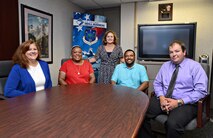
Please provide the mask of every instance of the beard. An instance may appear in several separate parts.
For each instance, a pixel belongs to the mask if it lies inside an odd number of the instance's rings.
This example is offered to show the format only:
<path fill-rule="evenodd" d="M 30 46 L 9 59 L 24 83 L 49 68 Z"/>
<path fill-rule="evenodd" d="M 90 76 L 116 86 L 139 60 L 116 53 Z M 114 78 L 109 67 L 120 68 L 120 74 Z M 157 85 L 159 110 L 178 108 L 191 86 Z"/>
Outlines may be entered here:
<path fill-rule="evenodd" d="M 126 62 L 127 67 L 132 67 L 134 64 L 135 60 L 134 60 L 130 63 Z"/>

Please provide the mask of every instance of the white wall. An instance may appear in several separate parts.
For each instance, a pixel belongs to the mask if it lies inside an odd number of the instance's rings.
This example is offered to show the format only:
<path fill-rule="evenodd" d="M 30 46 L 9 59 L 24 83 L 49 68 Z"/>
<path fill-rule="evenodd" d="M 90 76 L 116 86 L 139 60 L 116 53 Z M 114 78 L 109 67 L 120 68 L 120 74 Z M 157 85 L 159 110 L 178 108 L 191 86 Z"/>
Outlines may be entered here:
<path fill-rule="evenodd" d="M 211 0 L 171 0 L 169 1 L 146 2 L 137 2 L 136 4 L 135 11 L 132 3 L 124 4 L 121 5 L 121 46 L 125 48 L 131 48 L 133 43 L 137 46 L 137 25 L 140 24 L 165 24 L 180 23 L 197 22 L 196 45 L 196 50 L 195 57 L 198 62 L 199 56 L 199 55 L 204 54 L 208 54 L 210 58 L 210 66 L 212 61 L 211 61 L 213 45 L 213 26 L 212 28 L 213 22 L 213 1 Z M 171 21 L 158 21 L 158 4 L 162 4 L 163 3 L 173 3 L 173 20 Z M 133 31 L 135 27 L 136 29 L 135 33 L 134 35 Z M 131 37 L 135 35 L 135 40 Z M 135 21 L 135 24 L 132 23 Z"/>
<path fill-rule="evenodd" d="M 77 7 L 67 0 L 19 0 L 19 12 L 20 38 L 20 43 L 21 41 L 21 13 L 20 4 L 22 4 L 44 11 L 53 14 L 53 64 L 49 64 L 52 79 L 53 83 L 53 86 L 57 85 L 57 83 L 58 71 L 60 67 L 61 59 L 65 57 L 69 57 L 70 55 L 71 46 L 72 42 L 72 26 L 73 12 L 75 11 L 84 12 L 81 8 Z"/>
<path fill-rule="evenodd" d="M 122 4 L 121 7 L 121 25 L 120 40 L 120 44 L 123 50 L 124 51 L 128 49 L 134 49 L 135 45 L 135 39 L 134 41 L 135 37 L 135 3 L 128 3 L 126 4 Z"/>
<path fill-rule="evenodd" d="M 213 20 L 213 1 L 211 0 L 170 0 L 169 3 L 173 3 L 173 20 L 171 21 L 158 21 L 158 4 L 161 3 L 166 3 L 164 2 L 153 2 L 145 3 L 141 2 L 137 4 L 137 12 L 138 24 L 158 24 L 169 23 L 167 24 L 174 23 L 182 23 L 197 22 L 196 44 L 196 51 L 195 55 L 197 62 L 198 60 L 199 55 L 203 54 L 207 54 L 211 57 L 213 46 L 213 26 L 212 28 Z"/>

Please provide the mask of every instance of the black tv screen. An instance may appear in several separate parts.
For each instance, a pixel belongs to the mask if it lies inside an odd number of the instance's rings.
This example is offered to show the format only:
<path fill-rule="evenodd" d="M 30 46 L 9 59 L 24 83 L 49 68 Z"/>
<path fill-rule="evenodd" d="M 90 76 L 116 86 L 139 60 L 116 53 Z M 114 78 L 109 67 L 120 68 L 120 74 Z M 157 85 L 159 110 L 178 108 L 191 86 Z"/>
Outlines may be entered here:
<path fill-rule="evenodd" d="M 178 40 L 184 42 L 186 47 L 187 53 L 187 57 L 193 59 L 194 59 L 195 55 L 195 51 L 196 33 L 196 23 L 191 23 L 189 24 L 166 24 L 146 25 L 138 25 L 138 60 L 153 61 L 162 61 L 169 60 L 169 56 L 168 47 L 171 42 L 175 40 Z"/>

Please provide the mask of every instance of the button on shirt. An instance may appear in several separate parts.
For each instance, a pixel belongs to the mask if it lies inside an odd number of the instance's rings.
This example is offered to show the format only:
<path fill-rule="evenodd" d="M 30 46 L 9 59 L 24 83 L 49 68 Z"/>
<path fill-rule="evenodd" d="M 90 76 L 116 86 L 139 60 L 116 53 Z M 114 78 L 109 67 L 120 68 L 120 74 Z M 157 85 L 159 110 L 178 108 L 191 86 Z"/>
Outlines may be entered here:
<path fill-rule="evenodd" d="M 181 99 L 183 100 L 185 104 L 190 103 L 195 103 L 200 99 L 204 97 L 208 94 L 207 93 L 208 79 L 206 73 L 203 69 L 199 62 L 186 58 L 180 63 L 180 65 L 179 70 L 174 88 L 172 95 L 173 100 L 174 99 Z M 172 74 L 175 69 L 175 64 L 174 64 L 170 61 L 168 61 L 163 64 L 156 77 L 153 84 L 155 93 L 157 97 L 166 95 L 171 78 Z"/>
<path fill-rule="evenodd" d="M 136 63 L 132 66 L 134 67 L 128 68 L 125 63 L 123 63 L 118 65 L 117 65 L 112 76 L 112 78 L 111 80 L 116 82 L 117 85 L 120 85 L 130 87 L 136 89 L 144 82 L 149 80 L 148 79 L 147 73 L 145 67 Z"/>

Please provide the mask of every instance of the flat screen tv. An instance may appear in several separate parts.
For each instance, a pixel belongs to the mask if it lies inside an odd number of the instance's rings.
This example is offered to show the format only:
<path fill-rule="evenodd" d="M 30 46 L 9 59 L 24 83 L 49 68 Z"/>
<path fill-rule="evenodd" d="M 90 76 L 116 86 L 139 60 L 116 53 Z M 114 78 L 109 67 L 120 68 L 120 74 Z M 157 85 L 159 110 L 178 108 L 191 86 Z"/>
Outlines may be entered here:
<path fill-rule="evenodd" d="M 193 59 L 194 59 L 195 55 L 195 51 L 196 33 L 196 23 L 190 23 L 188 24 L 168 24 L 142 25 L 138 25 L 138 60 L 153 61 L 164 61 L 169 60 L 169 56 L 168 47 L 171 42 L 175 40 L 178 40 L 184 42 L 186 47 L 187 53 L 187 57 Z"/>

